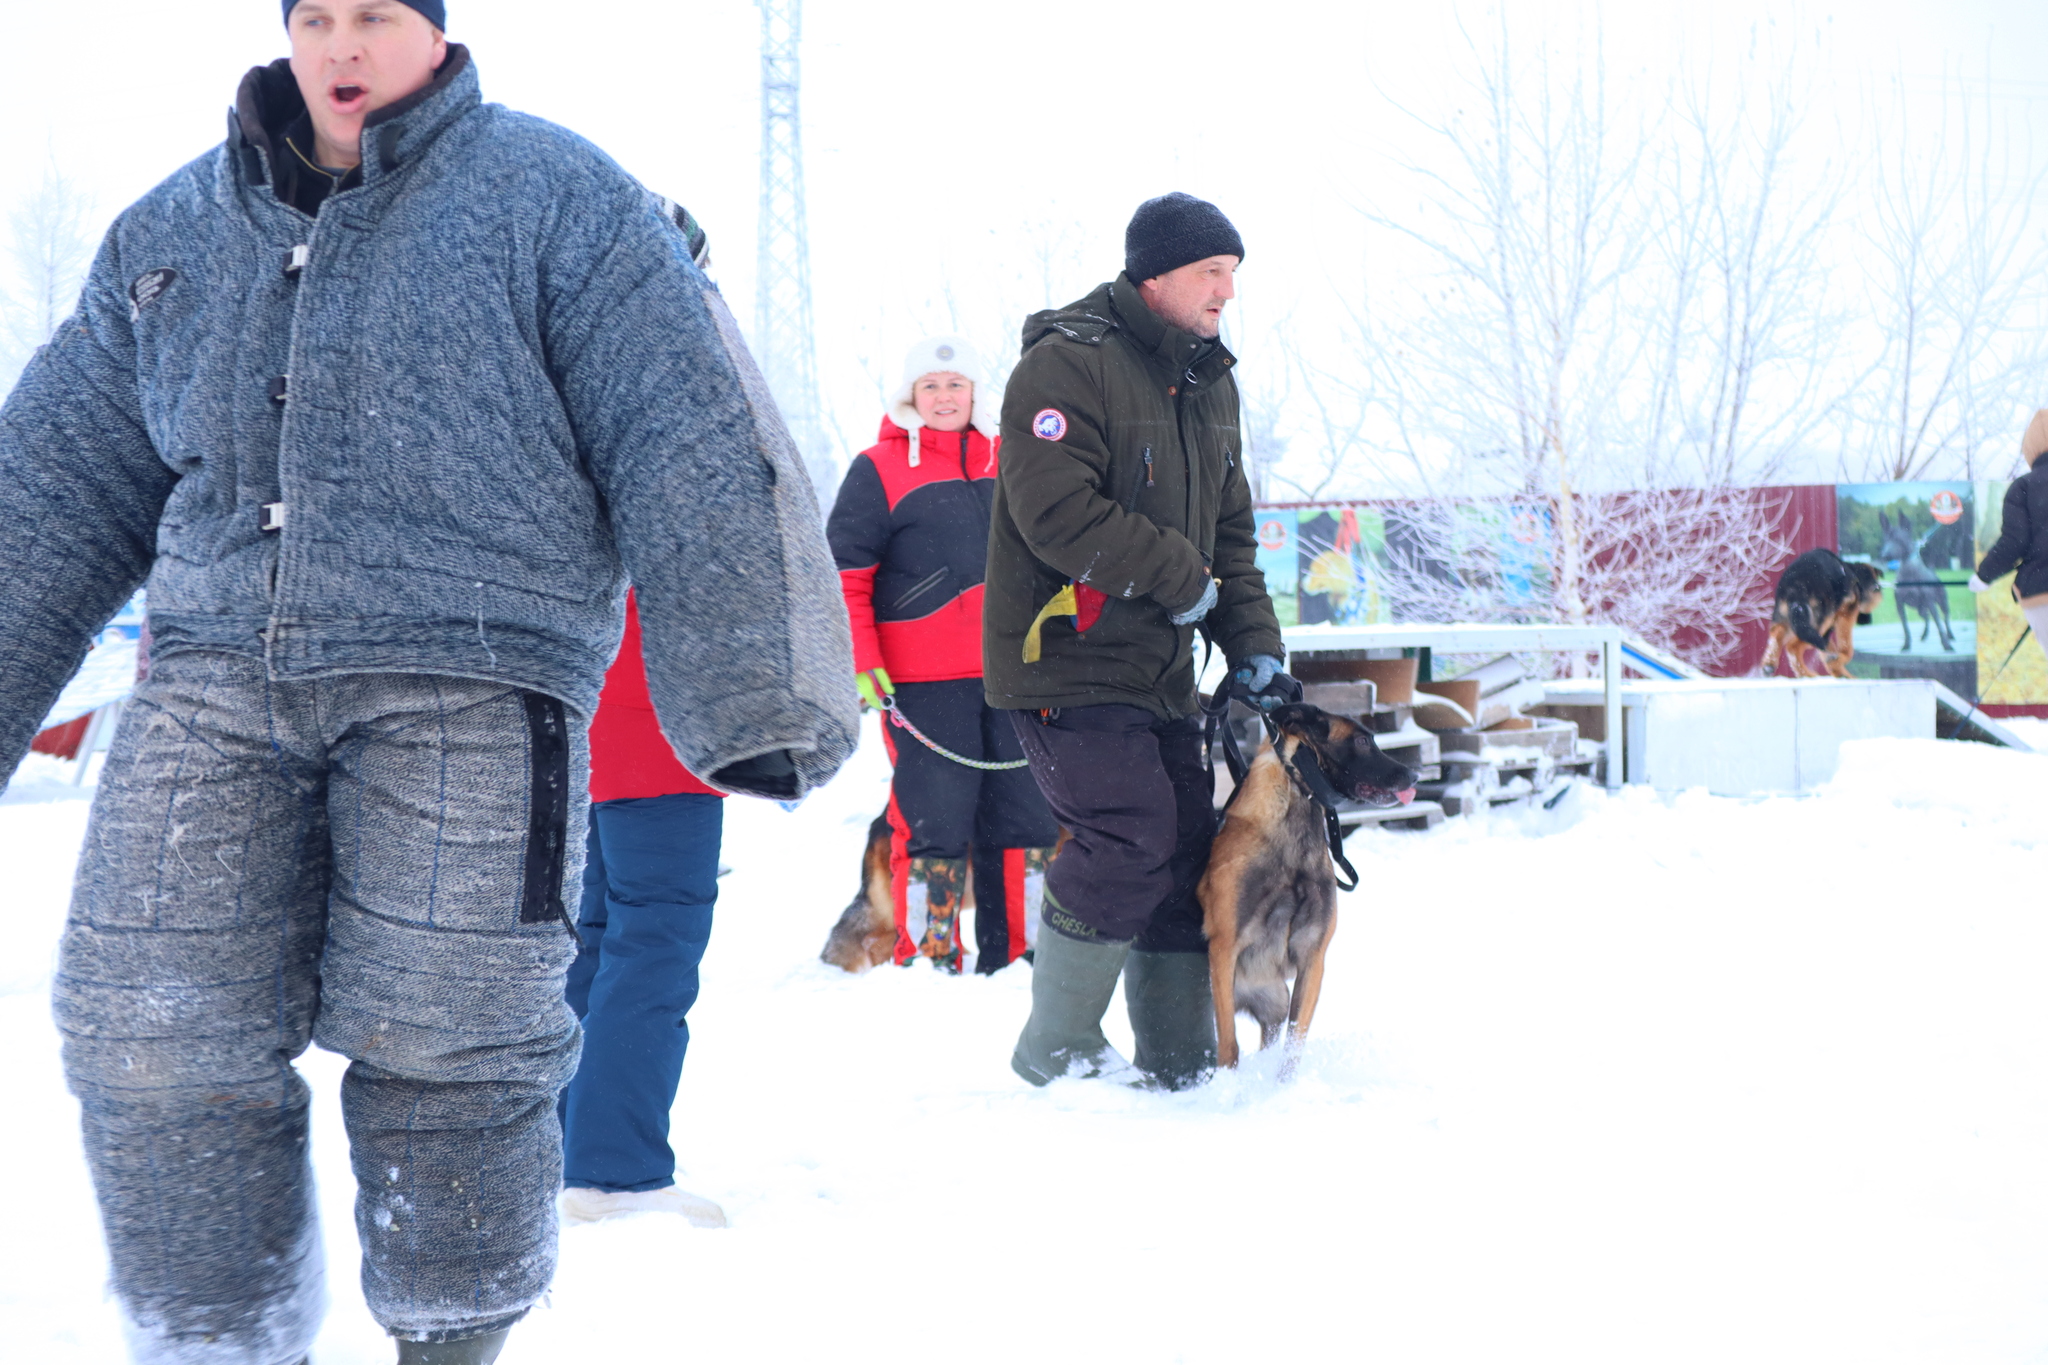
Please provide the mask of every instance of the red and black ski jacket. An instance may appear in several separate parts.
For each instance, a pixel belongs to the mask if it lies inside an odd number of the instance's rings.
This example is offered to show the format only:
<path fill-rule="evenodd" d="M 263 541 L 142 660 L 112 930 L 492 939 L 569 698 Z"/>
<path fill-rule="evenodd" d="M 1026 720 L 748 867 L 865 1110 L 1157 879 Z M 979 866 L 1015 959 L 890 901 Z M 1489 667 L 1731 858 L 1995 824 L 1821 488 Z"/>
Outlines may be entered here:
<path fill-rule="evenodd" d="M 909 434 L 885 417 L 877 444 L 854 459 L 839 491 L 826 528 L 851 620 L 856 672 L 884 666 L 894 682 L 919 682 L 974 678 L 982 676 L 981 621 L 991 508 L 1000 446 L 972 428 L 955 434 L 918 429 L 918 461 L 911 463 Z"/>

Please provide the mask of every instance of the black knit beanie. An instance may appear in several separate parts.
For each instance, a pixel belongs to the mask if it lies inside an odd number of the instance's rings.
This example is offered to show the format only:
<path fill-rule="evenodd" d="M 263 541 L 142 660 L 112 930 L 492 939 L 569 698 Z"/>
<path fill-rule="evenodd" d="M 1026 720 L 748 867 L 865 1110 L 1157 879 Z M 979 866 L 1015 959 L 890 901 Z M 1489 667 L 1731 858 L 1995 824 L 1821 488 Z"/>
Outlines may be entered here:
<path fill-rule="evenodd" d="M 446 32 L 445 6 L 442 0 L 398 0 L 421 14 L 439 31 Z M 300 0 L 283 0 L 283 14 L 287 24 L 291 12 Z"/>
<path fill-rule="evenodd" d="M 1182 192 L 1174 192 L 1143 202 L 1132 218 L 1126 230 L 1126 272 L 1135 283 L 1151 279 L 1185 265 L 1217 255 L 1235 255 L 1241 262 L 1245 253 L 1242 239 L 1231 223 L 1215 205 Z"/>

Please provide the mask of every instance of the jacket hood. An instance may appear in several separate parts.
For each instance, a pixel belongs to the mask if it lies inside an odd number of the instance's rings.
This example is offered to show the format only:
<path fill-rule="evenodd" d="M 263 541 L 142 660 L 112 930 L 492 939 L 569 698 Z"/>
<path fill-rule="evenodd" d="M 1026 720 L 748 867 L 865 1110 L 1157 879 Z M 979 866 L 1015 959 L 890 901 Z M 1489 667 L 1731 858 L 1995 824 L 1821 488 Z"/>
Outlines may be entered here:
<path fill-rule="evenodd" d="M 1083 298 L 1061 308 L 1040 311 L 1028 317 L 1021 337 L 1025 350 L 1055 332 L 1083 345 L 1099 345 L 1111 331 L 1121 330 L 1142 350 L 1155 354 L 1183 372 L 1200 365 L 1204 372 L 1230 368 L 1236 360 L 1219 342 L 1206 340 L 1169 325 L 1152 312 L 1127 274 L 1123 274 L 1099 286 Z"/>
<path fill-rule="evenodd" d="M 451 42 L 441 68 L 427 86 L 366 116 L 362 132 L 362 173 L 366 184 L 393 172 L 414 157 L 444 129 L 481 102 L 480 87 L 467 47 Z M 274 184 L 279 144 L 286 128 L 307 110 L 287 59 L 282 58 L 249 70 L 243 78 L 229 116 L 228 144 L 243 180 L 250 185 Z"/>
<path fill-rule="evenodd" d="M 1002 391 L 972 344 L 959 336 L 943 335 L 924 338 L 909 352 L 900 382 L 889 398 L 888 415 L 902 431 L 924 425 L 913 400 L 914 384 L 926 374 L 945 372 L 959 373 L 974 385 L 971 426 L 992 440 L 999 434 Z"/>

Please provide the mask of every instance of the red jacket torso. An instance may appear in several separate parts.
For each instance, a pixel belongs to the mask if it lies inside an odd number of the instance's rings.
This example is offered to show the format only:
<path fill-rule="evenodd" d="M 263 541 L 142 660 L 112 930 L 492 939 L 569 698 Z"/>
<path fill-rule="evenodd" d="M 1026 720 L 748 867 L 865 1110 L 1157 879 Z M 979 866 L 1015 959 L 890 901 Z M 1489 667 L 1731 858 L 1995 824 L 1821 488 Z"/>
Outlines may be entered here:
<path fill-rule="evenodd" d="M 656 718 L 647 684 L 636 601 L 629 589 L 624 633 L 617 655 L 605 678 L 596 715 L 590 730 L 590 797 L 592 802 L 687 793 L 719 794 L 693 776 L 677 759 Z"/>
<path fill-rule="evenodd" d="M 919 428 L 919 462 L 911 464 L 909 436 L 885 417 L 877 444 L 854 459 L 833 507 L 827 530 L 851 620 L 856 671 L 885 667 L 895 682 L 917 682 L 977 678 L 982 675 L 981 622 L 990 517 L 1000 447 L 977 432 L 941 433 Z"/>

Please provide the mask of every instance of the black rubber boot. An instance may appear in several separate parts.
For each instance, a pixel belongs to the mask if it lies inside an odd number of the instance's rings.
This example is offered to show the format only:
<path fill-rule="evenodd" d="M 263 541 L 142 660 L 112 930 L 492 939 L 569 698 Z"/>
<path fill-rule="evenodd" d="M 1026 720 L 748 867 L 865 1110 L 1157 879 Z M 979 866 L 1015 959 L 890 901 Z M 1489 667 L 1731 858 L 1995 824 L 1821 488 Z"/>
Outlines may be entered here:
<path fill-rule="evenodd" d="M 422 1342 L 398 1340 L 398 1365 L 489 1365 L 497 1359 L 509 1335 L 510 1329 L 506 1328 L 485 1335 L 444 1342 Z"/>
<path fill-rule="evenodd" d="M 1135 1041 L 1135 1065 L 1156 1082 L 1173 1091 L 1198 1083 L 1214 1070 L 1216 1037 L 1207 953 L 1132 951 L 1125 965 L 1123 980 L 1127 1007 Z"/>
<path fill-rule="evenodd" d="M 1048 928 L 1042 932 L 1036 945 L 1032 984 L 1032 1011 L 1013 1051 L 1012 1068 L 1030 1083 L 1042 1086 L 1061 1076 L 1108 1079 L 1129 1084 L 1143 1079 L 1128 1062 L 1110 1046 L 1100 1026 L 1131 946 L 1126 942 L 1083 942 Z"/>

